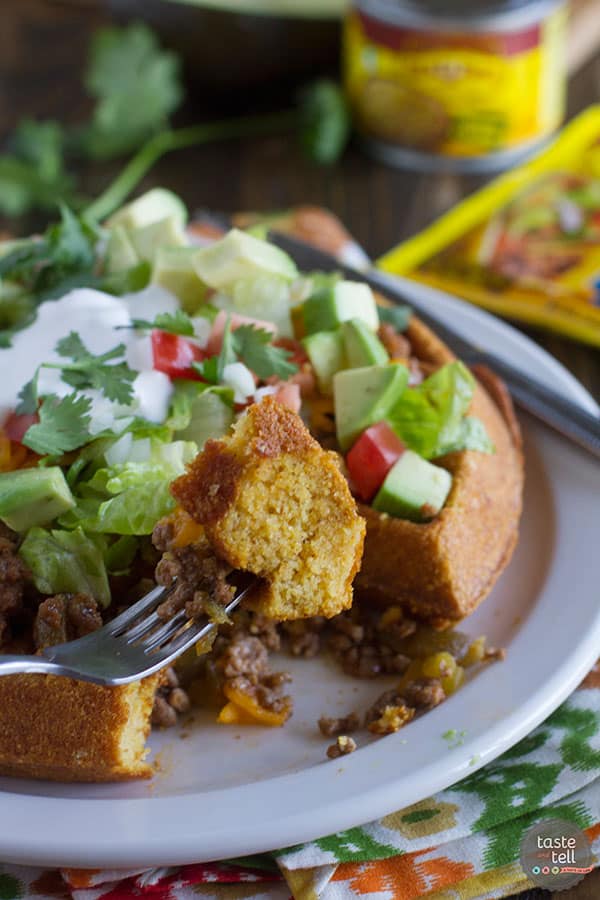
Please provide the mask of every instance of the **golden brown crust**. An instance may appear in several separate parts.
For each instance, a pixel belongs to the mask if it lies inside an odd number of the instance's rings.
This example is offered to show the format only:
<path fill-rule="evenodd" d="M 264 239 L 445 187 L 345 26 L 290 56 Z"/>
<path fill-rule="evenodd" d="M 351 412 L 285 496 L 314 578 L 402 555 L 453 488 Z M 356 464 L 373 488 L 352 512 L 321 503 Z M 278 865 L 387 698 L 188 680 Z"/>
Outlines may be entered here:
<path fill-rule="evenodd" d="M 171 493 L 185 511 L 198 523 L 205 524 L 217 522 L 233 502 L 243 467 L 234 454 L 228 451 L 220 441 L 210 440 L 205 445 L 203 453 L 198 455 L 192 462 L 184 475 L 175 480 L 171 486 Z M 212 489 L 208 492 L 203 486 L 208 483 Z"/>
<path fill-rule="evenodd" d="M 251 429 L 244 429 L 244 440 L 235 444 L 235 450 L 228 440 L 209 440 L 202 451 L 188 467 L 185 474 L 175 480 L 171 487 L 171 492 L 177 501 L 196 522 L 206 525 L 217 523 L 234 503 L 238 487 L 245 467 L 256 458 L 274 459 L 285 454 L 300 456 L 310 449 L 320 451 L 320 446 L 303 426 L 298 416 L 282 405 L 271 400 L 254 406 L 247 414 L 251 416 Z"/>
<path fill-rule="evenodd" d="M 508 393 L 494 375 L 487 383 L 495 385 L 495 395 L 501 399 L 498 405 L 480 382 L 476 389 L 470 413 L 481 419 L 497 451 L 493 454 L 466 451 L 450 454 L 440 463 L 453 474 L 453 486 L 446 505 L 440 514 L 430 523 L 419 524 L 392 518 L 363 505 L 360 510 L 367 520 L 367 535 L 362 567 L 356 581 L 356 589 L 378 603 L 404 605 L 415 617 L 442 628 L 469 615 L 490 591 L 510 559 L 517 540 L 522 501 L 523 469 L 520 434 Z M 415 356 L 437 368 L 455 358 L 448 349 L 422 322 L 412 319 L 408 334 Z"/>
<path fill-rule="evenodd" d="M 146 753 L 144 746 L 149 730 L 154 695 L 160 676 L 153 676 L 142 682 L 111 688 L 103 687 L 62 677 L 39 675 L 17 675 L 0 678 L 0 774 L 72 782 L 99 782 L 151 777 L 152 769 L 144 760 Z"/>

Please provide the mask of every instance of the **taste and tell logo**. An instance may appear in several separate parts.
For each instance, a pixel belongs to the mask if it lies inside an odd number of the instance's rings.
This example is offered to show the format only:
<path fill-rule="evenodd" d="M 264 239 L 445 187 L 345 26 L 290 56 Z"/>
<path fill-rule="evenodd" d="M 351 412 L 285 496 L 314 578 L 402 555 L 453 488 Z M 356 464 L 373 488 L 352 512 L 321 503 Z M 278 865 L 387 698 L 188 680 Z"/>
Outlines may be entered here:
<path fill-rule="evenodd" d="M 532 826 L 526 833 L 522 841 L 520 857 L 521 865 L 528 878 L 538 886 L 553 891 L 560 891 L 570 888 L 582 880 L 584 876 L 593 870 L 592 854 L 589 842 L 585 833 L 571 822 L 559 819 L 549 819 Z"/>

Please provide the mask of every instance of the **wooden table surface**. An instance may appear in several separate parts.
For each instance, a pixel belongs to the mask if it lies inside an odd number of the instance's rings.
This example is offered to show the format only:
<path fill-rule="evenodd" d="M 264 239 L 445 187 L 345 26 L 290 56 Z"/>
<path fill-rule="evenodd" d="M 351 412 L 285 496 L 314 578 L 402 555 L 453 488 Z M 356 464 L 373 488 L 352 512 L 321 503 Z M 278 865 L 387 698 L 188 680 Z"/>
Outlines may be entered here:
<path fill-rule="evenodd" d="M 352 148 L 338 166 L 331 170 L 314 167 L 303 160 L 287 138 L 265 138 L 186 151 L 162 160 L 148 178 L 145 185 L 162 184 L 183 195 L 191 209 L 203 207 L 230 212 L 243 209 L 262 210 L 282 209 L 298 203 L 322 204 L 336 212 L 371 255 L 375 257 L 419 229 L 481 184 L 482 178 L 420 175 L 384 167 Z M 2 3 L 0 31 L 0 137 L 6 135 L 21 116 L 50 117 L 76 122 L 86 114 L 86 101 L 79 82 L 90 31 L 104 19 L 101 12 L 31 0 Z M 600 351 L 532 329 L 522 330 L 553 354 L 600 400 Z M 598 100 L 600 92 L 600 58 L 593 59 L 570 83 L 569 116 Z M 600 897 L 600 872 L 596 872 L 575 888 L 560 897 L 587 900 Z M 95 168 L 85 174 L 85 187 L 92 195 L 106 182 L 111 170 Z M 534 891 L 519 895 L 530 900 L 550 896 L 548 892 Z M 198 102 L 192 114 L 198 120 L 204 114 Z M 31 229 L 32 221 L 18 223 L 24 231 Z"/>

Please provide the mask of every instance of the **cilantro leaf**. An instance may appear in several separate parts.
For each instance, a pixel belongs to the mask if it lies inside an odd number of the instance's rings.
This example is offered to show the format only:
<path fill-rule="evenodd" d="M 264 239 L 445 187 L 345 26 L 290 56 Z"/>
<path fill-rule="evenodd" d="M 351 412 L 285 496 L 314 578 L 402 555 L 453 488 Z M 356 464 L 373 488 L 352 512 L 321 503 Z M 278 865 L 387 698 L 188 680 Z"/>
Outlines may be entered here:
<path fill-rule="evenodd" d="M 174 313 L 159 313 L 153 321 L 138 319 L 132 319 L 132 326 L 137 329 L 151 330 L 158 329 L 173 334 L 183 336 L 194 336 L 194 326 L 190 317 L 183 310 L 179 309 Z"/>
<path fill-rule="evenodd" d="M 120 344 L 111 350 L 99 355 L 94 355 L 88 351 L 77 333 L 71 333 L 57 342 L 56 351 L 61 356 L 72 359 L 72 363 L 43 363 L 44 368 L 60 368 L 62 380 L 71 386 L 80 390 L 92 388 L 100 391 L 110 400 L 124 404 L 130 404 L 133 397 L 133 382 L 137 375 L 125 362 L 111 363 L 125 354 L 126 348 L 124 344 Z"/>
<path fill-rule="evenodd" d="M 133 398 L 133 390 L 132 383 L 138 373 L 132 371 L 124 362 L 115 365 L 91 367 L 81 370 L 75 367 L 65 367 L 62 371 L 62 380 L 71 386 L 79 390 L 83 390 L 91 388 L 99 390 L 110 400 L 125 405 L 130 404 Z"/>
<path fill-rule="evenodd" d="M 15 409 L 17 416 L 22 414 L 31 415 L 37 411 L 38 405 L 38 388 L 39 366 L 32 379 L 22 387 L 18 394 L 19 402 Z"/>
<path fill-rule="evenodd" d="M 408 326 L 412 313 L 412 309 L 408 306 L 399 304 L 392 306 L 384 306 L 378 307 L 378 313 L 380 321 L 384 323 L 388 323 L 394 326 L 397 331 L 401 332 L 405 331 Z"/>
<path fill-rule="evenodd" d="M 251 325 L 241 325 L 232 335 L 233 345 L 237 355 L 259 378 L 264 380 L 272 376 L 276 376 L 283 380 L 287 379 L 298 371 L 298 366 L 290 361 L 291 353 L 287 350 L 275 346 L 272 342 L 273 336 L 271 332 Z"/>
<path fill-rule="evenodd" d="M 207 381 L 213 385 L 222 383 L 224 369 L 226 365 L 240 360 L 259 378 L 263 380 L 273 376 L 286 380 L 298 371 L 298 366 L 290 361 L 291 353 L 283 348 L 277 347 L 272 343 L 273 337 L 272 332 L 249 325 L 242 325 L 232 332 L 229 316 L 224 332 L 220 354 L 198 363 L 192 363 L 192 367 Z"/>
<path fill-rule="evenodd" d="M 61 455 L 66 452 L 76 449 L 86 443 L 90 438 L 89 430 L 91 403 L 89 398 L 72 393 L 62 398 L 52 395 L 46 396 L 39 409 L 39 423 L 32 425 L 24 435 L 22 442 L 39 455 Z"/>
<path fill-rule="evenodd" d="M 75 332 L 71 331 L 66 337 L 60 339 L 57 343 L 55 349 L 60 356 L 71 358 L 75 361 L 92 357 L 79 335 Z"/>
<path fill-rule="evenodd" d="M 107 28 L 98 31 L 92 43 L 89 63 L 85 77 L 85 84 L 89 93 L 97 100 L 90 127 L 83 134 L 84 147 L 89 156 L 104 159 L 120 155 L 135 149 L 148 138 L 168 125 L 169 116 L 178 108 L 183 97 L 179 59 L 174 53 L 161 49 L 154 33 L 145 25 L 137 23 L 123 29 Z"/>

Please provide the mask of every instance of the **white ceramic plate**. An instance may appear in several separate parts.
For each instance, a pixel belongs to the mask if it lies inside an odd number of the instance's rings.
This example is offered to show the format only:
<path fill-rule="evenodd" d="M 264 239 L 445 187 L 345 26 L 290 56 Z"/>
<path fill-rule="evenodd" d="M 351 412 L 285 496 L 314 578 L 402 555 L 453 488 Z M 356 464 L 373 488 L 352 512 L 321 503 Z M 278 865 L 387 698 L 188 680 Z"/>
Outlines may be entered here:
<path fill-rule="evenodd" d="M 508 647 L 507 659 L 476 674 L 455 696 L 396 735 L 373 742 L 343 760 L 325 761 L 326 741 L 317 734 L 317 717 L 362 708 L 386 688 L 386 681 L 364 682 L 345 678 L 324 661 L 284 661 L 294 675 L 295 715 L 283 729 L 217 727 L 208 716 L 183 730 L 152 735 L 151 746 L 160 770 L 151 783 L 71 786 L 0 778 L 0 857 L 2 861 L 36 864 L 120 867 L 197 862 L 284 847 L 365 822 L 422 799 L 469 774 L 517 742 L 552 711 L 580 681 L 600 653 L 600 609 L 597 592 L 600 581 L 600 464 L 524 417 L 527 464 L 527 483 L 522 534 L 514 560 L 485 604 L 467 621 L 465 630 L 474 636 L 486 632 L 492 644 Z M 558 363 L 509 326 L 457 300 L 445 297 L 443 307 L 452 324 L 591 410 L 597 410 L 590 396 Z M 450 729 L 465 732 L 463 745 L 451 750 L 442 736 Z M 436 291 L 410 285 L 427 303 L 436 304 Z"/>

